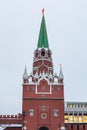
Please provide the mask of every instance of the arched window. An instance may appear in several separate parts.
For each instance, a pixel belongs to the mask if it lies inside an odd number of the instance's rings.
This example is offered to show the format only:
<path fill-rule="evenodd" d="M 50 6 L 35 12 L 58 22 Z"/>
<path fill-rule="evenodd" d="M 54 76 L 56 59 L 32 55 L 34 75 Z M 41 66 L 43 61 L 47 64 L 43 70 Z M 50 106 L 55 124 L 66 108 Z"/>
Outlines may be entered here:
<path fill-rule="evenodd" d="M 57 117 L 58 115 L 58 109 L 54 109 L 54 116 Z"/>
<path fill-rule="evenodd" d="M 46 50 L 42 49 L 41 54 L 41 56 L 45 56 L 45 51 Z"/>
<path fill-rule="evenodd" d="M 29 82 L 32 82 L 32 76 L 29 77 Z"/>
<path fill-rule="evenodd" d="M 56 77 L 54 77 L 54 82 L 58 82 L 58 78 Z"/>
<path fill-rule="evenodd" d="M 30 117 L 34 116 L 34 109 L 30 109 L 29 112 Z"/>

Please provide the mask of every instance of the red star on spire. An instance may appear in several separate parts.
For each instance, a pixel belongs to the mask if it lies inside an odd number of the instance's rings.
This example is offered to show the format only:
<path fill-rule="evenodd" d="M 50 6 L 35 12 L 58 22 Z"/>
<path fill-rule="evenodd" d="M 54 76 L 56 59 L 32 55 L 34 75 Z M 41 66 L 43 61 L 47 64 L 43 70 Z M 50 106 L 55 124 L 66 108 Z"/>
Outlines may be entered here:
<path fill-rule="evenodd" d="M 44 7 L 42 10 L 42 15 L 44 15 Z"/>

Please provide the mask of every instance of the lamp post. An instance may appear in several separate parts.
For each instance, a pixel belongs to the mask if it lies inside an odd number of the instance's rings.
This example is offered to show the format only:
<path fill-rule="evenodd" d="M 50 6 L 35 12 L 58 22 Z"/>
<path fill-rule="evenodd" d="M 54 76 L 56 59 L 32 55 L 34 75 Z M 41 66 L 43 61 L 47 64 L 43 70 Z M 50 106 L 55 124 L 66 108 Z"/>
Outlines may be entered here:
<path fill-rule="evenodd" d="M 22 130 L 26 129 L 25 128 L 24 126 L 25 116 L 26 112 L 24 110 L 22 114 L 23 118 L 23 125 Z"/>

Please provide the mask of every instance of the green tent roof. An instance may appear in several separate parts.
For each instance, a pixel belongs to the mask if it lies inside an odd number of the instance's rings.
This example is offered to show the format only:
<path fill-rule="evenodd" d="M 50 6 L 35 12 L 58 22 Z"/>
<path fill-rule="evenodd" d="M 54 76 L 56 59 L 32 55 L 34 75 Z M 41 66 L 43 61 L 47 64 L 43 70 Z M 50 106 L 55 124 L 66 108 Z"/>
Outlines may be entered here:
<path fill-rule="evenodd" d="M 48 40 L 46 28 L 45 19 L 44 14 L 42 17 L 42 20 L 39 34 L 38 43 L 38 48 L 49 48 Z"/>

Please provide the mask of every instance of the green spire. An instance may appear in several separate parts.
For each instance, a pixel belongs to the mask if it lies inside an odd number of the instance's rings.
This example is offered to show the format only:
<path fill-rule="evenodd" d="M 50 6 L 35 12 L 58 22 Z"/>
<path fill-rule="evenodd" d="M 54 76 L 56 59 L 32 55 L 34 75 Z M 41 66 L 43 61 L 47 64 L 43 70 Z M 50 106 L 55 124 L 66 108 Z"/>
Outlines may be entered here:
<path fill-rule="evenodd" d="M 44 12 L 43 13 L 42 20 L 40 30 L 38 41 L 38 48 L 49 48 L 48 39 L 47 34 L 45 21 Z"/>

